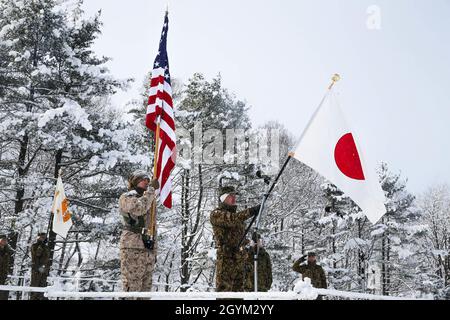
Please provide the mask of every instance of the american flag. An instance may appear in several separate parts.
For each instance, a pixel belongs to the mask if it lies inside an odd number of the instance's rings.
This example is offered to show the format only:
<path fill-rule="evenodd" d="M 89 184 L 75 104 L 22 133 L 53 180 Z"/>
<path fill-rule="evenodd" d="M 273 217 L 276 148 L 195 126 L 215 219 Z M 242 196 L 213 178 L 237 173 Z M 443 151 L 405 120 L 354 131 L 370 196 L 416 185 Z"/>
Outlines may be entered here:
<path fill-rule="evenodd" d="M 168 208 L 172 208 L 172 181 L 170 175 L 175 165 L 176 147 L 176 141 L 174 115 L 171 84 L 167 51 L 168 15 L 166 11 L 159 47 L 159 51 L 156 57 L 152 73 L 149 96 L 146 119 L 146 126 L 156 134 L 158 121 L 160 121 L 160 135 L 159 149 L 154 151 L 157 156 L 156 177 L 158 178 L 160 186 L 159 194 L 161 203 Z"/>

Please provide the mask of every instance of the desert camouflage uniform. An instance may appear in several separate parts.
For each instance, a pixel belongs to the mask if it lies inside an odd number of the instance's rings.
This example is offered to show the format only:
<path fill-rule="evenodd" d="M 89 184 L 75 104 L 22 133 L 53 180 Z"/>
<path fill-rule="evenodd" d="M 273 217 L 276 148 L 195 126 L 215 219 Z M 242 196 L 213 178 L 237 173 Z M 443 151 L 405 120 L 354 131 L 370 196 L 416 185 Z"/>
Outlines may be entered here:
<path fill-rule="evenodd" d="M 264 248 L 259 248 L 258 257 L 258 291 L 263 292 L 267 292 L 270 288 L 272 284 L 272 266 L 270 256 Z M 254 260 L 255 248 L 251 246 L 247 251 L 246 259 L 245 264 L 245 274 L 244 287 L 245 291 L 250 292 L 254 292 Z"/>
<path fill-rule="evenodd" d="M 156 242 L 153 250 L 146 249 L 143 242 L 142 234 L 128 230 L 130 220 L 136 226 L 150 228 L 150 210 L 154 197 L 154 190 L 150 187 L 148 191 L 141 196 L 134 190 L 124 193 L 119 200 L 119 206 L 120 212 L 123 218 L 124 229 L 122 232 L 120 240 L 121 264 L 121 273 L 124 291 L 137 292 L 151 291 L 152 285 L 152 277 L 155 266 L 157 249 Z"/>
<path fill-rule="evenodd" d="M 236 213 L 236 207 L 221 203 L 219 207 L 212 212 L 210 216 L 210 220 L 213 227 L 215 243 L 217 250 L 216 275 L 216 292 L 239 292 L 243 291 L 244 274 L 245 252 L 238 247 L 240 241 L 244 235 L 245 231 L 245 221 L 258 212 L 252 209 L 247 209 L 243 211 Z"/>

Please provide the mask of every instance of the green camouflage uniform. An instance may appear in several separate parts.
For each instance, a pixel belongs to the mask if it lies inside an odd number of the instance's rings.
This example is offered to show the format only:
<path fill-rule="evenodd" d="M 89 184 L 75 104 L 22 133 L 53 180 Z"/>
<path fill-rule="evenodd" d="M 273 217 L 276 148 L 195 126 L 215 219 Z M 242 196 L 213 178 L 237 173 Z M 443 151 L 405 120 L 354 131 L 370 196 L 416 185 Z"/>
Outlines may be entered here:
<path fill-rule="evenodd" d="M 245 232 L 245 221 L 258 212 L 254 209 L 249 209 L 236 213 L 236 206 L 231 206 L 221 203 L 219 207 L 213 211 L 210 216 L 210 221 L 213 227 L 215 243 L 217 250 L 216 275 L 216 292 L 243 292 L 245 253 L 238 246 Z"/>
<path fill-rule="evenodd" d="M 123 287 L 123 291 L 136 292 L 142 292 L 151 291 L 152 285 L 152 277 L 155 266 L 157 247 L 155 242 L 153 250 L 146 249 L 143 242 L 142 228 L 149 228 L 150 224 L 150 211 L 152 203 L 154 200 L 154 189 L 150 187 L 142 196 L 135 190 L 122 194 L 119 200 L 119 208 L 123 221 L 123 229 L 120 240 L 121 266 L 121 272 Z"/>
<path fill-rule="evenodd" d="M 302 257 L 296 261 L 293 266 L 293 270 L 297 272 L 302 274 L 303 279 L 306 278 L 310 278 L 312 286 L 316 288 L 320 288 L 327 289 L 327 283 L 325 273 L 322 267 L 314 263 L 313 264 L 309 263 L 305 265 L 301 265 L 306 259 L 306 257 Z"/>
<path fill-rule="evenodd" d="M 31 274 L 31 287 L 47 287 L 47 275 L 49 270 L 50 250 L 48 246 L 43 242 L 39 240 L 31 246 L 32 267 Z M 44 300 L 44 296 L 43 293 L 33 292 L 29 294 L 31 300 Z"/>
<path fill-rule="evenodd" d="M 11 248 L 7 245 L 3 247 L 0 247 L 0 285 L 5 285 L 6 283 L 7 278 L 9 270 L 9 265 L 11 257 L 13 252 Z M 0 291 L 0 300 L 8 300 L 9 291 Z"/>
<path fill-rule="evenodd" d="M 270 257 L 267 251 L 263 248 L 259 248 L 258 259 L 258 291 L 263 292 L 267 292 L 270 288 L 272 284 L 272 266 Z M 244 287 L 245 291 L 250 292 L 254 292 L 254 260 L 255 248 L 251 246 L 247 251 L 245 266 L 245 274 Z"/>

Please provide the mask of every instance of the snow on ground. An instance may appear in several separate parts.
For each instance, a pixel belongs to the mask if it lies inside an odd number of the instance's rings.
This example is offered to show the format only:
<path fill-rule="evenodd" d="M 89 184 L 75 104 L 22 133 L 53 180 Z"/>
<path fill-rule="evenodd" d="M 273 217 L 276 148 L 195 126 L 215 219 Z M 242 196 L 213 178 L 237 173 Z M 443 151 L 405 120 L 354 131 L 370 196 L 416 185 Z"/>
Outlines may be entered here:
<path fill-rule="evenodd" d="M 277 292 L 273 291 L 253 293 L 254 292 L 78 292 L 75 284 L 63 284 L 56 282 L 53 286 L 45 288 L 36 288 L 12 286 L 0 286 L 0 290 L 31 292 L 44 292 L 48 298 L 66 298 L 70 299 L 89 298 L 102 299 L 125 298 L 150 298 L 153 300 L 214 300 L 220 298 L 238 298 L 246 300 L 314 300 L 320 295 L 345 298 L 351 300 L 415 300 L 414 298 L 410 298 L 386 296 L 366 294 L 325 289 L 317 289 L 312 287 L 311 282 L 309 278 L 305 278 L 305 280 L 299 279 L 296 283 L 293 291 L 283 292 Z"/>

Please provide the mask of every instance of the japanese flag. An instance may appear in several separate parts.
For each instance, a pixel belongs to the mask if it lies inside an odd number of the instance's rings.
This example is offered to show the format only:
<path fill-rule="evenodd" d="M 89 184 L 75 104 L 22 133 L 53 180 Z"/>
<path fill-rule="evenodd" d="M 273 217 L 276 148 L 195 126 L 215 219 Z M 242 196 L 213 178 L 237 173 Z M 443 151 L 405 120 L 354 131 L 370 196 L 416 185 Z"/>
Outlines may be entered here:
<path fill-rule="evenodd" d="M 56 233 L 64 238 L 66 238 L 69 230 L 72 225 L 71 214 L 68 210 L 68 204 L 69 206 L 68 200 L 65 195 L 63 183 L 61 177 L 58 177 L 54 198 L 52 209 L 53 217 L 53 221 L 52 230 Z"/>
<path fill-rule="evenodd" d="M 385 205 L 385 196 L 378 179 L 374 168 L 369 168 L 364 160 L 364 155 L 353 132 L 347 124 L 335 96 L 333 90 L 329 90 L 307 126 L 295 149 L 292 156 L 315 170 L 341 190 L 357 204 L 372 223 L 376 223 L 386 212 Z"/>

